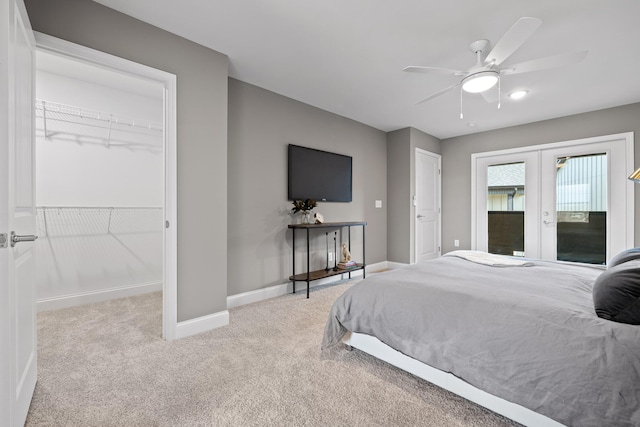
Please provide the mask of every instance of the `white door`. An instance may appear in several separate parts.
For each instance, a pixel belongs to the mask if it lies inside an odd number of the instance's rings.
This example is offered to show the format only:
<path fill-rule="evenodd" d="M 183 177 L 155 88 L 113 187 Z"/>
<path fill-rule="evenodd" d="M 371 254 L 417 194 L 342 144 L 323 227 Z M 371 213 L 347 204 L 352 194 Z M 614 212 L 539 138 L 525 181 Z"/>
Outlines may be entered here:
<path fill-rule="evenodd" d="M 499 152 L 473 154 L 472 162 L 474 182 L 472 196 L 472 249 L 491 252 L 552 260 L 602 264 L 617 253 L 633 245 L 633 216 L 634 202 L 633 185 L 626 176 L 633 171 L 633 134 L 627 133 L 536 146 Z M 508 173 L 502 174 L 511 181 L 489 180 L 491 169 L 522 164 L 523 184 Z M 506 198 L 506 192 L 519 196 L 523 204 L 503 209 L 492 207 L 494 198 Z M 512 222 L 495 218 L 520 215 L 518 227 Z M 524 250 L 513 246 L 515 236 L 523 240 Z"/>
<path fill-rule="evenodd" d="M 627 232 L 624 225 L 627 221 L 627 190 L 634 185 L 626 179 L 631 170 L 625 163 L 626 148 L 623 140 L 619 140 L 541 151 L 541 183 L 545 197 L 541 197 L 541 258 L 546 259 L 603 264 L 614 255 L 629 247 Z"/>
<path fill-rule="evenodd" d="M 538 210 L 539 180 L 537 171 L 539 167 L 539 155 L 536 151 L 513 153 L 476 157 L 473 165 L 475 181 L 475 190 L 472 194 L 473 217 L 472 224 L 472 249 L 487 252 L 506 255 L 518 255 L 533 258 L 540 258 L 538 231 Z M 513 196 L 510 205 L 508 202 L 509 196 Z"/>
<path fill-rule="evenodd" d="M 420 149 L 416 149 L 415 165 L 415 172 L 416 180 L 415 185 L 416 191 L 415 208 L 415 262 L 418 262 L 438 257 L 440 253 L 440 164 L 441 160 L 440 156 Z"/>
<path fill-rule="evenodd" d="M 34 238 L 35 224 L 33 145 L 33 109 L 34 39 L 25 8 L 22 0 L 2 1 L 0 22 L 2 38 L 0 49 L 0 121 L 0 211 L 0 232 L 6 236 L 2 241 L 8 240 L 6 247 L 0 248 L 0 377 L 2 388 L 0 395 L 0 426 L 20 426 L 24 424 L 36 383 L 36 320 L 34 286 L 35 261 L 32 241 L 17 242 L 12 248 L 11 233 L 17 234 L 16 239 L 29 240 Z"/>

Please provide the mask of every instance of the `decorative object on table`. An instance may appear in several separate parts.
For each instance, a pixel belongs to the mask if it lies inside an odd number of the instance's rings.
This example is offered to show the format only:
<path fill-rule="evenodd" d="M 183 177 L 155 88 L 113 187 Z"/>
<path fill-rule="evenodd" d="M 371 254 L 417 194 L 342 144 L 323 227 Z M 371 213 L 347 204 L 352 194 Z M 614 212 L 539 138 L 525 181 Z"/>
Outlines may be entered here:
<path fill-rule="evenodd" d="M 342 243 L 342 257 L 341 261 L 337 265 L 338 270 L 346 270 L 353 269 L 358 267 L 357 263 L 352 259 L 347 243 Z"/>
<path fill-rule="evenodd" d="M 349 251 L 346 243 L 343 243 L 342 248 L 342 252 L 343 256 L 341 262 L 341 263 L 345 263 L 351 261 L 351 255 Z"/>
<path fill-rule="evenodd" d="M 324 223 L 324 219 L 323 215 L 318 212 L 317 211 L 314 215 L 314 219 L 316 224 L 320 224 Z"/>
<path fill-rule="evenodd" d="M 311 218 L 312 210 L 317 206 L 317 202 L 312 199 L 306 199 L 304 200 L 296 200 L 292 202 L 294 206 L 291 210 L 293 214 L 300 212 L 302 212 L 302 216 L 301 221 L 302 224 L 311 224 Z"/>
<path fill-rule="evenodd" d="M 337 264 L 338 269 L 345 270 L 353 269 L 358 267 L 357 263 L 355 261 L 351 260 L 349 261 L 341 261 L 341 262 Z"/>
<path fill-rule="evenodd" d="M 325 272 L 326 272 L 330 271 L 329 264 L 329 258 L 328 239 L 328 232 L 325 232 L 326 240 L 326 263 Z"/>
<path fill-rule="evenodd" d="M 304 224 L 312 224 L 313 222 L 312 217 L 312 213 L 308 211 L 304 211 L 306 212 L 303 212 L 301 222 Z"/>
<path fill-rule="evenodd" d="M 338 271 L 337 262 L 337 244 L 336 242 L 337 232 L 334 232 L 334 266 L 333 270 L 336 271 Z"/>

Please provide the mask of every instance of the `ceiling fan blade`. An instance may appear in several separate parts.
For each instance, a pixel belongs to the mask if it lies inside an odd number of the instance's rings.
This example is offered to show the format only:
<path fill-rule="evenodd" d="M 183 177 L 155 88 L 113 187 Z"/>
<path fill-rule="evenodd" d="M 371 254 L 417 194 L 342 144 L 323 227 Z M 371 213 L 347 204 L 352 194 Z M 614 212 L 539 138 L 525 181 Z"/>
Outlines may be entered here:
<path fill-rule="evenodd" d="M 531 17 L 522 17 L 509 29 L 495 45 L 485 59 L 485 63 L 499 65 L 515 52 L 518 48 L 528 40 L 542 23 L 539 19 Z"/>
<path fill-rule="evenodd" d="M 461 82 L 460 82 L 456 84 L 445 88 L 436 92 L 421 100 L 416 103 L 416 105 L 421 104 L 428 101 L 433 99 L 445 93 L 458 87 L 463 83 Z"/>
<path fill-rule="evenodd" d="M 407 66 L 402 70 L 407 72 L 422 73 L 435 73 L 440 74 L 462 76 L 468 73 L 465 71 L 450 69 L 438 67 L 420 66 Z"/>
<path fill-rule="evenodd" d="M 493 103 L 497 103 L 499 100 L 498 92 L 496 88 L 493 88 L 480 93 L 486 102 L 491 104 Z"/>
<path fill-rule="evenodd" d="M 520 63 L 505 69 L 501 70 L 501 74 L 506 75 L 525 73 L 570 65 L 582 61 L 586 56 L 589 51 L 579 51 L 575 52 L 562 54 L 541 58 Z"/>

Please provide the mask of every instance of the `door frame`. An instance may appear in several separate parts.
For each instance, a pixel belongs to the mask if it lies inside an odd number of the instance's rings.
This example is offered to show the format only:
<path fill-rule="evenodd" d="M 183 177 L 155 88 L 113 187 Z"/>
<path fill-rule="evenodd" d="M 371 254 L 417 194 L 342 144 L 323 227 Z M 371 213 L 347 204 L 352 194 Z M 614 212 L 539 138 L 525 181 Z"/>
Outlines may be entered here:
<path fill-rule="evenodd" d="M 437 235 L 438 233 L 437 243 L 438 251 L 437 249 L 438 256 L 442 256 L 442 246 L 441 242 L 442 238 L 442 208 L 442 155 L 435 153 L 416 147 L 414 153 L 414 194 L 417 195 L 418 176 L 417 171 L 418 157 L 418 153 L 436 158 L 438 163 L 438 194 L 437 198 L 438 208 L 438 224 Z M 410 260 L 412 264 L 417 262 L 418 252 L 418 220 L 415 210 L 416 212 L 417 201 L 414 196 L 413 212 L 413 233 L 412 233 L 414 242 L 412 255 Z"/>
<path fill-rule="evenodd" d="M 488 157 L 523 154 L 529 152 L 536 152 L 539 158 L 541 151 L 566 148 L 582 145 L 587 145 L 620 140 L 624 140 L 625 158 L 625 174 L 628 175 L 634 171 L 634 132 L 621 133 L 552 143 L 542 144 L 488 152 L 476 153 L 471 154 L 471 236 L 471 248 L 475 251 L 478 247 L 478 199 L 480 195 L 478 189 L 479 182 L 477 178 L 479 164 Z M 620 192 L 624 192 L 624 197 L 626 216 L 626 221 L 618 231 L 619 235 L 624 235 L 626 249 L 634 246 L 634 230 L 635 226 L 634 217 L 635 208 L 634 183 L 626 179 L 626 187 Z M 537 185 L 541 185 L 541 178 L 537 177 Z M 533 196 L 539 198 L 539 191 Z M 611 256 L 616 254 L 607 254 Z"/>
<path fill-rule="evenodd" d="M 165 218 L 163 257 L 163 310 L 162 335 L 165 340 L 172 340 L 177 339 L 177 222 L 177 82 L 176 75 L 93 49 L 38 32 L 34 32 L 36 41 L 36 48 L 49 53 L 60 55 L 111 70 L 158 83 L 163 86 L 164 121 L 164 220 Z"/>

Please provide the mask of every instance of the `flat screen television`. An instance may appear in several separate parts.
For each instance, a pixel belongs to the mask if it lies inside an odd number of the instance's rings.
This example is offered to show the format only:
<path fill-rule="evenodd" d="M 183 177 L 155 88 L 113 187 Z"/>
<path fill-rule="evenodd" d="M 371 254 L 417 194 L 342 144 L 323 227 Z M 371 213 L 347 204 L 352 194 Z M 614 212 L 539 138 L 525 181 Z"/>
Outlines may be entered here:
<path fill-rule="evenodd" d="M 325 202 L 352 202 L 352 157 L 320 150 L 289 144 L 288 149 L 288 200 L 301 200 L 312 199 Z"/>

